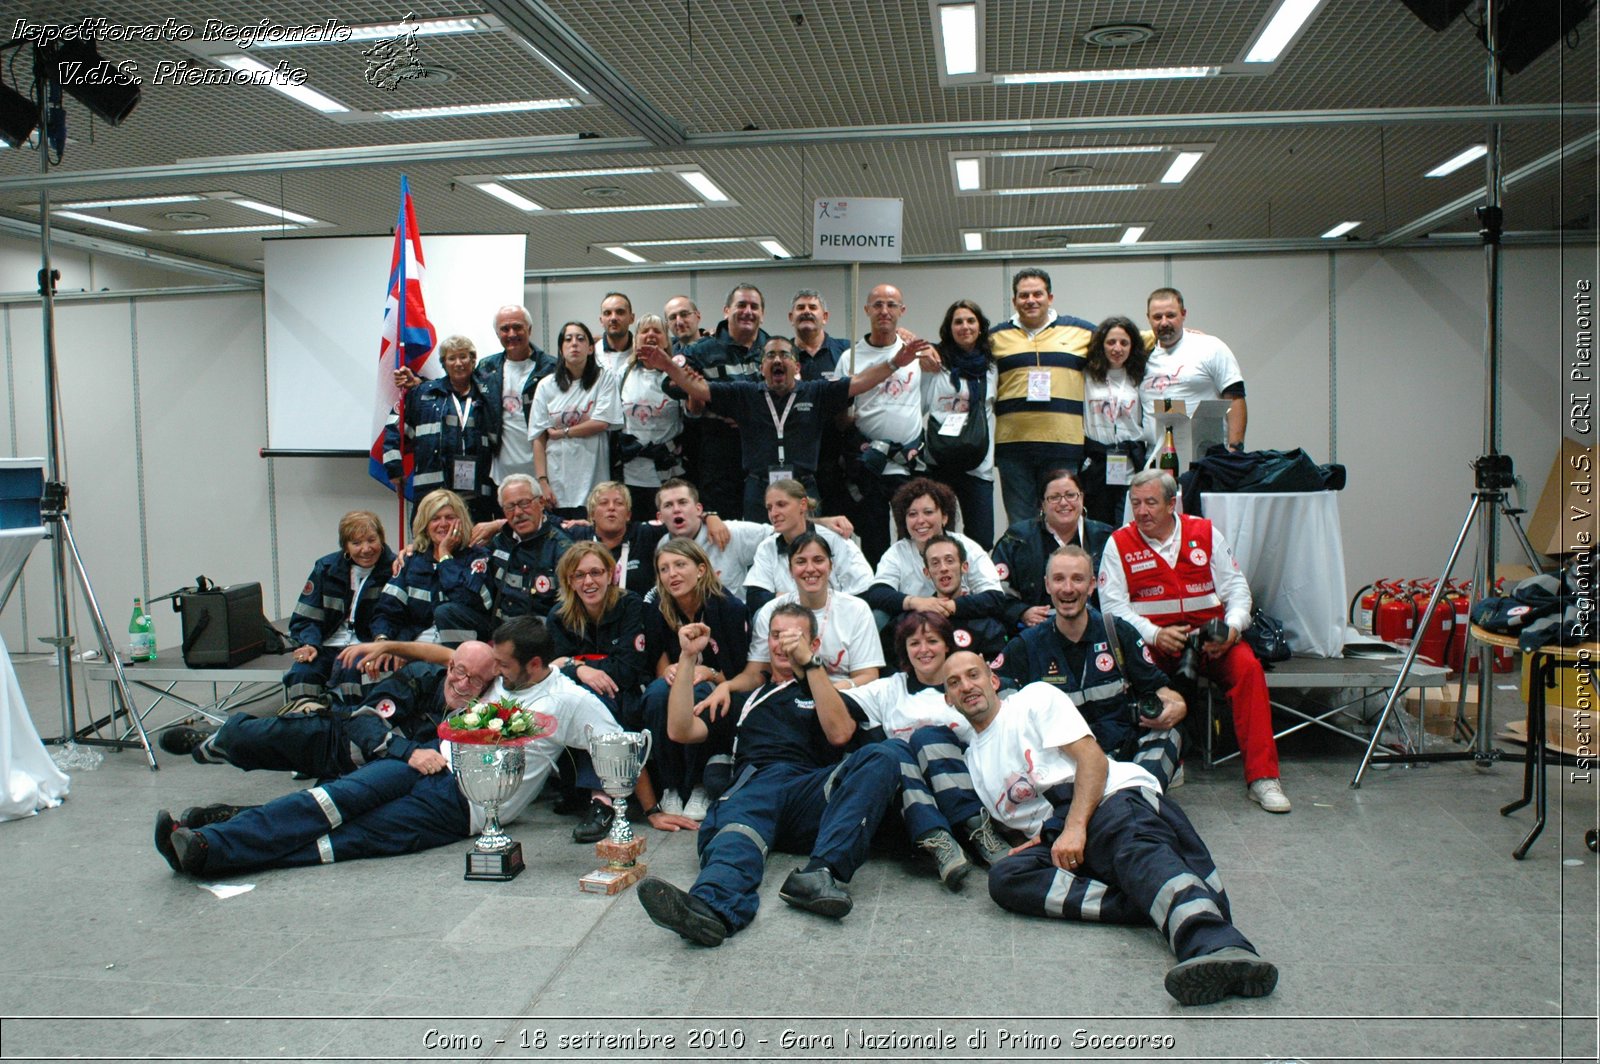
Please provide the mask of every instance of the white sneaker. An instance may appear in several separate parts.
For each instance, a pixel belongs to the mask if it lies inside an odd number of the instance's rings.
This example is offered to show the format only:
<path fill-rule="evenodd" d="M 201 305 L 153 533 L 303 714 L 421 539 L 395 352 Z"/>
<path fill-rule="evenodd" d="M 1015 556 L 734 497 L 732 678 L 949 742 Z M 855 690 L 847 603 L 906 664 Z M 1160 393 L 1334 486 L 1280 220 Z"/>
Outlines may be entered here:
<path fill-rule="evenodd" d="M 695 786 L 683 808 L 683 816 L 696 821 L 702 821 L 708 815 L 710 802 L 707 794 L 703 787 Z"/>
<path fill-rule="evenodd" d="M 1180 763 L 1177 768 L 1167 786 L 1166 790 L 1169 792 L 1183 786 L 1186 781 L 1184 765 Z"/>
<path fill-rule="evenodd" d="M 1276 778 L 1263 778 L 1250 783 L 1248 787 L 1249 797 L 1267 811 L 1273 813 L 1288 813 L 1291 809 L 1291 805 L 1282 788 L 1280 781 Z"/>
<path fill-rule="evenodd" d="M 684 815 L 684 804 L 680 794 L 674 789 L 670 789 L 660 797 L 659 804 L 661 812 L 671 815 Z"/>

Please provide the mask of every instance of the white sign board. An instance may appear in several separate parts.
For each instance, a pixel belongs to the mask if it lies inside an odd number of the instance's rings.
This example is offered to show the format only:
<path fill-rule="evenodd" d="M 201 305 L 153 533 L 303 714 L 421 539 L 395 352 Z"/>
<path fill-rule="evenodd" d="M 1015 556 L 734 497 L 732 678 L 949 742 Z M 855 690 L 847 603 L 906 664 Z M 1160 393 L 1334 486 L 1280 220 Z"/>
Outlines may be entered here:
<path fill-rule="evenodd" d="M 903 200 L 896 198 L 819 198 L 814 201 L 812 259 L 817 260 L 863 262 L 902 262 L 902 230 Z"/>

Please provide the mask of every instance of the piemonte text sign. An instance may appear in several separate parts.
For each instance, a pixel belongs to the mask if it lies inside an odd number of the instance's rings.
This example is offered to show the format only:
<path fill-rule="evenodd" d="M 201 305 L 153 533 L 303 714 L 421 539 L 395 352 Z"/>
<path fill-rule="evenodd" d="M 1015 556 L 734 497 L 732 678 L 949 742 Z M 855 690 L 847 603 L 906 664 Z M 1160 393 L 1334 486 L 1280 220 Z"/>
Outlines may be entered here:
<path fill-rule="evenodd" d="M 865 262 L 900 262 L 902 258 L 902 229 L 903 201 L 898 198 L 819 198 L 814 201 L 812 259 L 819 260 Z"/>

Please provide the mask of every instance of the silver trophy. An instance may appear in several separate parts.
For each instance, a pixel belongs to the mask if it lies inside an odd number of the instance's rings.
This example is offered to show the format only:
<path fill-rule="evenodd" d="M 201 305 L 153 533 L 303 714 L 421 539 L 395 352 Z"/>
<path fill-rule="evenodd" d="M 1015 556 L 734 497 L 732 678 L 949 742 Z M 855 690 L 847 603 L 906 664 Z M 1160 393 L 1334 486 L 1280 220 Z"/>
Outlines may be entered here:
<path fill-rule="evenodd" d="M 498 822 L 499 805 L 513 794 L 522 780 L 526 757 L 523 744 L 480 744 L 452 742 L 450 746 L 452 771 L 464 796 L 471 802 L 483 806 L 486 812 L 486 824 L 473 849 L 466 854 L 466 880 L 506 881 L 515 878 L 525 867 L 520 843 L 512 840 Z"/>
<path fill-rule="evenodd" d="M 614 800 L 614 816 L 608 837 L 596 844 L 596 853 L 607 865 L 580 878 L 580 886 L 584 891 L 612 894 L 626 888 L 645 873 L 647 867 L 637 859 L 646 849 L 646 840 L 634 836 L 626 815 L 627 796 L 633 792 L 652 747 L 652 735 L 647 732 L 616 732 L 596 734 L 591 726 L 585 726 L 592 763 L 605 793 Z"/>

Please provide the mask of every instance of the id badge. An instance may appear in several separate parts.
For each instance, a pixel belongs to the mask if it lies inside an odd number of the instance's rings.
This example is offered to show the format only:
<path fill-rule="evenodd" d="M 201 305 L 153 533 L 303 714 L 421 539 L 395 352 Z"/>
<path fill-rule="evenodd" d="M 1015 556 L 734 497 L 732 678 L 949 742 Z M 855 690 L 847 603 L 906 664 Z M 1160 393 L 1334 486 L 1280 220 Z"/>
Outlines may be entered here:
<path fill-rule="evenodd" d="M 1028 371 L 1027 390 L 1027 402 L 1047 402 L 1051 401 L 1050 380 L 1050 371 L 1046 369 L 1034 369 Z"/>
<path fill-rule="evenodd" d="M 475 486 L 476 472 L 476 461 L 472 459 L 454 459 L 452 463 L 452 488 L 457 491 L 470 489 Z"/>
<path fill-rule="evenodd" d="M 768 479 L 769 485 L 788 479 L 796 479 L 793 468 L 785 465 L 775 465 L 769 466 L 768 473 Z"/>
<path fill-rule="evenodd" d="M 969 414 L 963 411 L 948 414 L 940 425 L 937 435 L 952 437 L 958 437 L 963 429 Z"/>
<path fill-rule="evenodd" d="M 1105 481 L 1108 486 L 1124 486 L 1129 483 L 1132 473 L 1132 464 L 1128 455 L 1119 453 L 1112 453 L 1107 455 Z"/>

